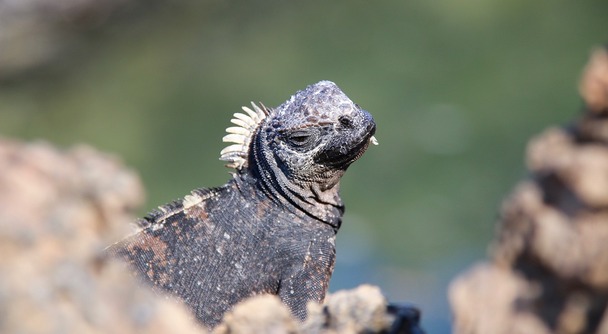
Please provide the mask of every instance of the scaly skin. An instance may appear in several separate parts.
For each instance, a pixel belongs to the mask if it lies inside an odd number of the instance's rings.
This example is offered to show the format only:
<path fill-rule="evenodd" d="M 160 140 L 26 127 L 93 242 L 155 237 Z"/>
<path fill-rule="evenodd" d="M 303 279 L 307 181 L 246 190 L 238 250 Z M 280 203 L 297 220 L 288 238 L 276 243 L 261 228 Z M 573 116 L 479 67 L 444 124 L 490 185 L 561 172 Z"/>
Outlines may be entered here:
<path fill-rule="evenodd" d="M 194 311 L 198 319 L 208 327 L 214 327 L 234 304 L 250 296 L 267 293 L 278 295 L 298 319 L 305 320 L 307 301 L 323 302 L 335 261 L 335 236 L 340 226 L 344 208 L 338 193 L 340 179 L 350 164 L 360 157 L 374 139 L 375 124 L 370 114 L 358 107 L 333 82 L 321 81 L 297 93 L 276 109 L 257 109 L 262 116 L 249 135 L 241 137 L 245 150 L 240 155 L 222 152 L 223 159 L 230 161 L 236 172 L 227 184 L 217 188 L 196 190 L 182 200 L 162 206 L 140 221 L 141 231 L 108 248 L 109 253 L 125 259 L 143 279 L 159 290 L 178 296 Z"/>

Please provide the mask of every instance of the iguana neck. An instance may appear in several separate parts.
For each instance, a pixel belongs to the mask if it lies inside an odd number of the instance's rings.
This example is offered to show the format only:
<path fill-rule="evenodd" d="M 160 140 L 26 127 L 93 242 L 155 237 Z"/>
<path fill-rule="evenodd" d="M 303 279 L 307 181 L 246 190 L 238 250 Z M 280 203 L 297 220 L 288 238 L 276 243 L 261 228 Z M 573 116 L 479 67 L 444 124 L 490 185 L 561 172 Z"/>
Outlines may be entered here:
<path fill-rule="evenodd" d="M 283 170 L 273 162 L 272 153 L 262 149 L 260 141 L 256 138 L 252 143 L 249 167 L 240 171 L 237 177 L 244 179 L 250 179 L 249 183 L 258 188 L 258 192 L 263 194 L 278 205 L 300 216 L 305 215 L 329 225 L 337 231 L 340 227 L 344 208 L 342 201 L 338 194 L 339 186 L 337 182 L 328 189 L 321 189 L 315 182 L 295 182 L 289 179 Z"/>

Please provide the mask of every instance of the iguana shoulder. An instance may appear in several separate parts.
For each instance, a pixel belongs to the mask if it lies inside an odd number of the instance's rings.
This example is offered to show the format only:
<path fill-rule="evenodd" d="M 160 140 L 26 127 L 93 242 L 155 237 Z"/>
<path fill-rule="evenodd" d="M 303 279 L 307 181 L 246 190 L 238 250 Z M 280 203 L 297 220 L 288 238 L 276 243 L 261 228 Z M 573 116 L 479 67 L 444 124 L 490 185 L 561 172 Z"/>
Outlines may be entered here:
<path fill-rule="evenodd" d="M 136 220 L 135 222 L 139 229 L 135 232 L 137 233 L 146 229 L 150 229 L 155 230 L 163 227 L 168 218 L 184 213 L 185 211 L 194 210 L 203 202 L 218 195 L 220 188 L 197 188 L 199 189 L 192 190 L 190 194 L 186 195 L 181 199 L 176 200 L 160 206 L 150 212 L 145 216 Z"/>

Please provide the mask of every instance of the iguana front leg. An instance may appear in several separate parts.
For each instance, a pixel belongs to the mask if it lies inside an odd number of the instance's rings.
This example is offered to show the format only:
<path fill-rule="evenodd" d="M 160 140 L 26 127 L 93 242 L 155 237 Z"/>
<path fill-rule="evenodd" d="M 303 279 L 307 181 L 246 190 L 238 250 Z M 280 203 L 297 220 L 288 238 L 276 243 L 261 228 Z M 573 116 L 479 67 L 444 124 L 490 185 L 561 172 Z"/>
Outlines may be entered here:
<path fill-rule="evenodd" d="M 298 261 L 299 265 L 292 266 L 290 271 L 287 272 L 281 280 L 278 293 L 280 298 L 291 310 L 292 314 L 302 321 L 306 320 L 307 312 L 306 305 L 310 300 L 319 303 L 323 302 L 329 285 L 329 281 L 334 268 L 335 258 L 335 249 L 333 245 L 328 243 L 325 247 L 314 247 L 312 240 L 303 258 Z"/>

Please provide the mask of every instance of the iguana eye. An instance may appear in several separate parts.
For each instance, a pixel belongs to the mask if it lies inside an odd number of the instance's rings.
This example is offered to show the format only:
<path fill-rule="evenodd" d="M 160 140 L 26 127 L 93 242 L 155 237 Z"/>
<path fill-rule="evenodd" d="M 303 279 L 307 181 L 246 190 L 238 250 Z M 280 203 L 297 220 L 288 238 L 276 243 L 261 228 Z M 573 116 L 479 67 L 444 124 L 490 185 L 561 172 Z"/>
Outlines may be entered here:
<path fill-rule="evenodd" d="M 293 143 L 301 145 L 306 143 L 310 137 L 309 135 L 302 135 L 298 134 L 298 135 L 291 136 L 290 139 Z"/>
<path fill-rule="evenodd" d="M 316 141 L 316 134 L 312 131 L 298 130 L 289 133 L 284 136 L 285 141 L 295 148 L 307 148 Z"/>

